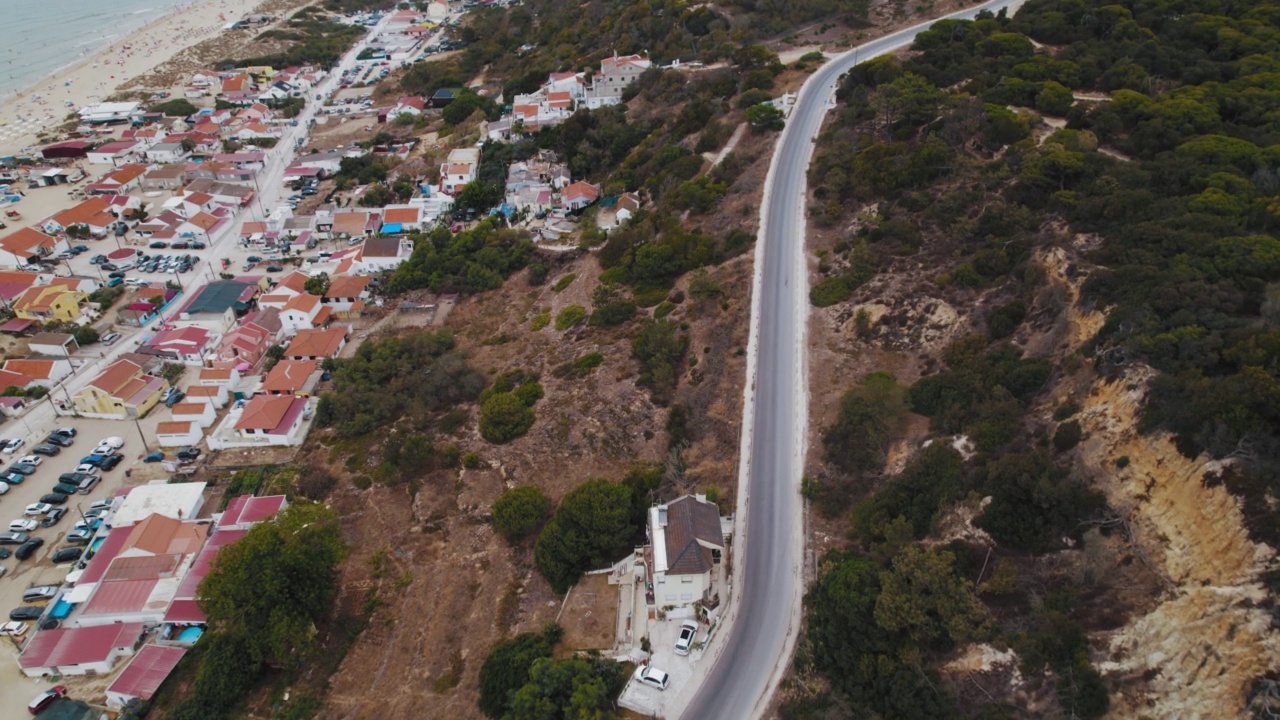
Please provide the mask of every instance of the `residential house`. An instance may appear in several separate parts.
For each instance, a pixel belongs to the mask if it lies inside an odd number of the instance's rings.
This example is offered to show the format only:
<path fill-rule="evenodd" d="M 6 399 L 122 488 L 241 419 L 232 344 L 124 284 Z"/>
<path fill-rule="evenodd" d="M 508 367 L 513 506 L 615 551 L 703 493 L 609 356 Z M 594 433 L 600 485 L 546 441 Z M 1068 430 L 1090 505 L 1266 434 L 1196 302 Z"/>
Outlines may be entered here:
<path fill-rule="evenodd" d="M 596 201 L 599 196 L 599 188 L 584 181 L 577 181 L 564 188 L 561 192 L 561 206 L 570 211 L 578 211 L 583 209 Z"/>
<path fill-rule="evenodd" d="M 216 414 L 212 404 L 200 401 L 184 399 L 184 401 L 174 404 L 170 409 L 174 421 L 193 422 L 202 428 L 210 427 L 216 418 Z"/>
<path fill-rule="evenodd" d="M 260 390 L 265 393 L 273 395 L 311 395 L 322 373 L 319 360 L 286 360 L 278 362 L 264 378 Z"/>
<path fill-rule="evenodd" d="M 153 168 L 144 175 L 141 181 L 142 188 L 149 191 L 162 190 L 173 190 L 186 184 L 188 178 L 186 165 L 178 164 L 162 165 Z"/>
<path fill-rule="evenodd" d="M 186 653 L 188 648 L 149 644 L 143 646 L 133 657 L 125 668 L 106 690 L 107 707 L 118 712 L 131 701 L 149 701 Z"/>
<path fill-rule="evenodd" d="M 85 191 L 90 194 L 126 194 L 141 185 L 141 179 L 148 169 L 146 165 L 135 163 L 126 163 L 107 173 L 96 182 L 85 186 Z"/>
<path fill-rule="evenodd" d="M 181 142 L 161 142 L 145 150 L 144 155 L 147 161 L 155 163 L 178 163 L 182 162 L 189 156 L 189 152 L 182 146 Z"/>
<path fill-rule="evenodd" d="M 369 287 L 370 281 L 369 276 L 353 275 L 343 275 L 330 278 L 329 288 L 325 291 L 322 302 L 336 313 L 358 312 L 370 297 Z"/>
<path fill-rule="evenodd" d="M 36 632 L 26 644 L 18 658 L 19 667 L 27 677 L 38 678 L 54 676 L 108 675 L 120 659 L 133 655 L 146 636 L 143 622 L 132 622 L 88 627 L 58 627 Z"/>
<path fill-rule="evenodd" d="M 302 293 L 291 298 L 280 311 L 280 319 L 284 327 L 286 335 L 294 335 L 298 330 L 322 327 L 330 319 L 332 311 L 323 305 L 320 297 L 306 293 Z"/>
<path fill-rule="evenodd" d="M 236 73 L 222 78 L 219 95 L 226 101 L 239 104 L 252 102 L 255 91 L 255 86 L 250 76 L 245 73 Z"/>
<path fill-rule="evenodd" d="M 37 263 L 59 252 L 67 250 L 67 244 L 65 240 L 51 236 L 31 228 L 21 228 L 0 239 L 0 265 L 17 268 Z"/>
<path fill-rule="evenodd" d="M 337 173 L 340 169 L 342 159 L 347 156 L 343 153 L 335 150 L 304 155 L 295 159 L 291 166 L 301 168 L 314 168 L 322 170 L 328 174 Z"/>
<path fill-rule="evenodd" d="M 203 386 L 221 386 L 227 388 L 229 391 L 239 385 L 241 374 L 233 365 L 232 367 L 207 367 L 202 369 L 197 377 L 197 384 Z"/>
<path fill-rule="evenodd" d="M 215 203 L 230 207 L 240 207 L 247 206 L 254 196 L 253 189 L 230 183 L 204 179 L 198 179 L 190 182 L 185 189 L 189 192 L 205 193 L 213 197 Z"/>
<path fill-rule="evenodd" d="M 364 241 L 355 260 L 355 271 L 371 274 L 387 270 L 393 270 L 405 262 L 411 257 L 413 250 L 413 241 L 406 237 L 374 237 Z"/>
<path fill-rule="evenodd" d="M 255 395 L 244 407 L 234 425 L 234 429 L 241 439 L 267 445 L 285 445 L 290 446 L 300 444 L 304 438 L 300 432 L 304 422 L 308 403 L 307 399 L 290 395 Z"/>
<path fill-rule="evenodd" d="M 51 388 L 64 378 L 70 375 L 74 370 L 69 358 L 60 356 L 54 357 L 41 357 L 40 356 L 17 359 L 11 359 L 4 362 L 3 369 L 8 372 L 14 373 L 30 379 L 28 386 L 33 385 L 46 388 Z"/>
<path fill-rule="evenodd" d="M 192 293 L 192 298 L 177 312 L 180 319 L 198 321 L 223 329 L 232 327 L 236 316 L 245 312 L 257 296 L 259 289 L 257 285 L 239 280 L 220 280 L 210 282 Z"/>
<path fill-rule="evenodd" d="M 72 322 L 79 317 L 83 305 L 87 300 L 87 294 L 82 291 L 69 289 L 61 285 L 50 284 L 31 288 L 24 292 L 9 305 L 19 318 L 43 322 L 54 321 Z"/>
<path fill-rule="evenodd" d="M 158 403 L 162 394 L 170 386 L 166 380 L 145 374 L 141 366 L 131 361 L 122 359 L 114 362 L 96 376 L 83 388 L 74 395 L 72 400 L 74 408 L 79 412 L 96 416 L 127 417 L 141 417 Z"/>
<path fill-rule="evenodd" d="M 295 360 L 321 360 L 331 357 L 337 357 L 348 340 L 349 328 L 345 326 L 334 326 L 324 329 L 303 329 L 298 332 L 285 350 L 284 358 Z"/>
<path fill-rule="evenodd" d="M 106 143 L 88 152 L 87 159 L 89 163 L 97 165 L 108 165 L 117 166 L 131 161 L 137 158 L 145 148 L 136 140 L 120 140 Z"/>
<path fill-rule="evenodd" d="M 47 283 L 52 276 L 48 274 L 16 270 L 14 271 L 0 271 L 0 298 L 5 306 L 22 293 L 34 285 Z"/>
<path fill-rule="evenodd" d="M 622 225 L 633 216 L 636 211 L 641 207 L 642 203 L 639 194 L 632 192 L 628 192 L 618 196 L 607 196 L 602 199 L 596 217 L 598 227 L 607 230 Z"/>
<path fill-rule="evenodd" d="M 408 204 L 406 205 L 389 205 L 383 208 L 383 215 L 381 232 L 385 234 L 404 233 L 422 230 L 421 205 Z"/>
<path fill-rule="evenodd" d="M 646 561 L 651 556 L 650 572 L 652 592 L 648 605 L 683 607 L 699 602 L 708 606 L 719 605 L 716 567 L 721 565 L 726 545 L 718 508 L 714 503 L 706 502 L 705 497 L 685 495 L 667 504 L 653 507 L 649 512 L 649 534 L 651 545 L 646 548 Z"/>
<path fill-rule="evenodd" d="M 200 425 L 194 421 L 186 420 L 174 420 L 157 423 L 156 432 L 157 443 L 162 447 L 184 447 L 196 445 L 203 439 L 203 433 Z M 212 407 L 200 402 L 201 407 L 207 407 L 212 413 Z"/>
<path fill-rule="evenodd" d="M 192 385 L 187 388 L 185 402 L 206 403 L 216 410 L 221 409 L 226 405 L 229 395 L 227 387 L 223 385 Z"/>
<path fill-rule="evenodd" d="M 480 150 L 476 148 L 461 148 L 450 151 L 445 163 L 440 166 L 440 187 L 441 191 L 451 195 L 455 194 L 459 189 L 477 178 L 480 156 Z"/>
<path fill-rule="evenodd" d="M 89 198 L 71 208 L 58 212 L 43 222 L 40 227 L 48 234 L 64 233 L 69 227 L 80 225 L 86 226 L 92 235 L 103 236 L 117 222 L 119 214 L 123 214 L 123 209 L 131 209 L 141 204 L 136 198 L 134 204 L 127 203 L 122 210 L 113 204 L 112 199 L 98 196 Z"/>
<path fill-rule="evenodd" d="M 332 235 L 337 238 L 356 238 L 375 233 L 381 226 L 381 213 L 375 211 L 347 210 L 334 213 L 331 231 Z"/>
<path fill-rule="evenodd" d="M 139 348 L 139 352 L 191 366 L 201 366 L 206 356 L 211 353 L 218 344 L 219 336 L 202 327 L 194 326 L 176 328 L 167 328 L 156 333 Z"/>
<path fill-rule="evenodd" d="M 79 346 L 73 335 L 64 333 L 41 332 L 32 336 L 28 342 L 28 349 L 35 354 L 57 357 L 68 357 L 79 350 Z"/>
<path fill-rule="evenodd" d="M 653 65 L 646 57 L 635 54 L 621 57 L 616 56 L 602 60 L 600 72 L 593 75 L 591 85 L 584 93 L 584 99 L 587 107 L 592 109 L 620 103 L 625 88 L 637 80 L 644 71 Z"/>
<path fill-rule="evenodd" d="M 427 102 L 426 98 L 419 96 L 406 96 L 399 99 L 396 105 L 389 109 L 386 114 L 387 119 L 394 120 L 402 114 L 417 117 L 424 111 Z"/>

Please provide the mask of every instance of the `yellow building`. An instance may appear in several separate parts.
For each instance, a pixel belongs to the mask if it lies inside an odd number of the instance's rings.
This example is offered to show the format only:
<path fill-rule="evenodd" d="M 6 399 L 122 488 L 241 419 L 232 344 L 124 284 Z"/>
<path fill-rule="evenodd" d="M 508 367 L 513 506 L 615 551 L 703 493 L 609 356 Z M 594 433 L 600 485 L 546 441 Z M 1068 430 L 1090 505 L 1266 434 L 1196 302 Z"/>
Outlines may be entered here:
<path fill-rule="evenodd" d="M 158 404 L 169 383 L 163 379 L 145 374 L 140 366 L 128 360 L 121 359 L 110 365 L 73 396 L 73 406 L 78 412 L 125 417 L 141 417 Z"/>
<path fill-rule="evenodd" d="M 87 294 L 81 291 L 54 284 L 32 287 L 21 293 L 12 303 L 12 309 L 19 318 L 44 322 L 54 320 L 68 322 L 74 321 L 80 314 L 81 306 L 87 299 Z"/>

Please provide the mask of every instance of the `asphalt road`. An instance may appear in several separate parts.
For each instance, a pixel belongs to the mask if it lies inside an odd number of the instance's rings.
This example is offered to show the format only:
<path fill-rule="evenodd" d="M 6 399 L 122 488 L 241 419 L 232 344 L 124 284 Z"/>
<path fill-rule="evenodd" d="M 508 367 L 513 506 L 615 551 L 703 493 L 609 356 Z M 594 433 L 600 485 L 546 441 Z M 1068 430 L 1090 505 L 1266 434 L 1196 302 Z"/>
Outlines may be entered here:
<path fill-rule="evenodd" d="M 744 553 L 736 608 L 718 661 L 681 717 L 687 720 L 745 720 L 762 716 L 789 662 L 799 628 L 802 596 L 803 517 L 799 488 L 806 442 L 807 411 L 806 336 L 808 281 L 804 246 L 806 173 L 817 136 L 840 76 L 858 63 L 902 48 L 937 19 L 861 45 L 826 64 L 804 83 L 776 148 L 762 204 L 762 247 L 757 249 L 757 280 L 753 300 L 752 341 L 755 360 L 754 411 L 745 421 L 750 423 L 749 448 L 745 525 L 739 534 L 738 552 Z M 945 17 L 971 19 L 981 10 L 1016 9 L 1022 0 L 996 0 Z"/>

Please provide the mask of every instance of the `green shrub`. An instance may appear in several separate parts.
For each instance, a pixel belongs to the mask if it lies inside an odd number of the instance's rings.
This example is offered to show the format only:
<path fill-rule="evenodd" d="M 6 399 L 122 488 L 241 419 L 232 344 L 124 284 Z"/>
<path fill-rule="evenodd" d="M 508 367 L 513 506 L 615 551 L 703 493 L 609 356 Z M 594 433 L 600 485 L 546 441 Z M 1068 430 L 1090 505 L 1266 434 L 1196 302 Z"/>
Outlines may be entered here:
<path fill-rule="evenodd" d="M 845 276 L 836 276 L 821 280 L 812 287 L 810 293 L 810 301 L 815 307 L 824 308 L 846 300 L 852 296 L 853 288 Z"/>
<path fill-rule="evenodd" d="M 535 332 L 541 330 L 549 325 L 551 321 L 551 314 L 549 311 L 535 314 L 530 320 L 530 329 Z"/>
<path fill-rule="evenodd" d="M 1078 421 L 1072 420 L 1063 423 L 1058 426 L 1053 438 L 1053 444 L 1058 451 L 1066 451 L 1075 447 L 1080 441 L 1082 437 L 1082 428 Z"/>
<path fill-rule="evenodd" d="M 553 292 L 558 293 L 566 289 L 576 278 L 576 274 L 571 272 L 561 277 L 553 284 L 551 288 Z"/>
<path fill-rule="evenodd" d="M 495 530 L 504 536 L 508 541 L 516 542 L 536 532 L 550 515 L 551 503 L 539 487 L 531 486 L 523 486 L 505 490 L 495 503 L 493 509 L 493 523 Z"/>
<path fill-rule="evenodd" d="M 479 425 L 481 436 L 494 444 L 502 444 L 525 434 L 533 424 L 535 417 L 533 410 L 517 396 L 512 393 L 495 393 L 482 403 Z"/>
<path fill-rule="evenodd" d="M 539 536 L 534 551 L 535 564 L 557 593 L 562 594 L 587 570 L 608 565 L 630 550 L 638 527 L 632 521 L 633 491 L 625 485 L 597 478 L 590 479 L 567 494 L 558 507 L 554 518 L 546 524 Z"/>
<path fill-rule="evenodd" d="M 557 315 L 555 321 L 555 329 L 558 331 L 564 331 L 569 329 L 581 322 L 586 318 L 587 314 L 586 310 L 583 306 L 574 304 L 563 308 Z"/>

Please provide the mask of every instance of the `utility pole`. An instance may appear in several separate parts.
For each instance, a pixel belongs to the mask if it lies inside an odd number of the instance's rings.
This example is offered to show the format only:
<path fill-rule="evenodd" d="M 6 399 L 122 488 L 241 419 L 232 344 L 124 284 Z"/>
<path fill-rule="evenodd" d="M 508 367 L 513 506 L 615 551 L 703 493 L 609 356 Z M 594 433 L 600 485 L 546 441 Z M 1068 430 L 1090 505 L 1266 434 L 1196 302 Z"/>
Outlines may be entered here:
<path fill-rule="evenodd" d="M 144 452 L 149 453 L 150 451 L 149 445 L 147 439 L 140 425 L 139 418 L 135 416 L 133 419 L 134 423 L 144 447 Z"/>

